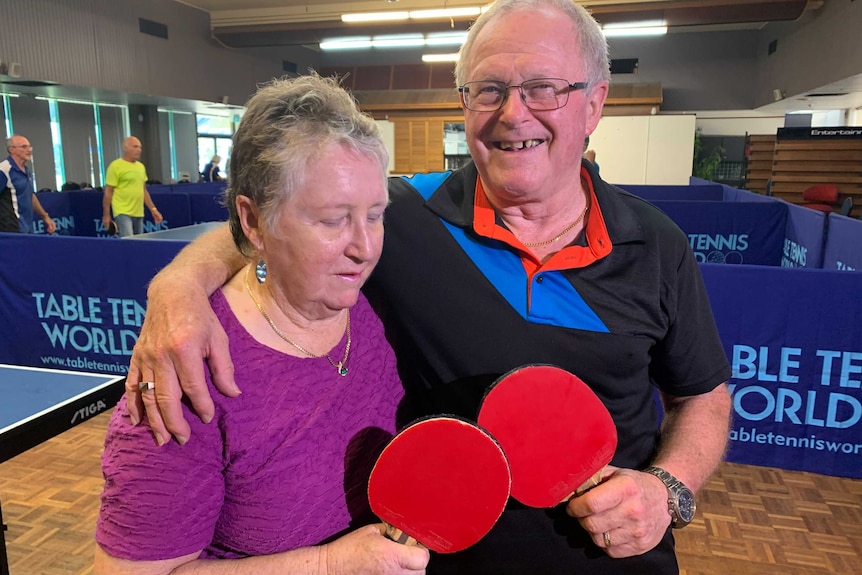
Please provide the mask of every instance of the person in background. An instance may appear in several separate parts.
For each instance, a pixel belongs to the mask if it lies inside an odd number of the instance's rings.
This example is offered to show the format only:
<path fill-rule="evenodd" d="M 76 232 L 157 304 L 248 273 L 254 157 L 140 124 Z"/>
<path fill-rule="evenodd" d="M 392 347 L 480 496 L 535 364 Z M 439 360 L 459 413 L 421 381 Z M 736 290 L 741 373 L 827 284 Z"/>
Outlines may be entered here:
<path fill-rule="evenodd" d="M 595 170 L 596 174 L 600 174 L 600 167 L 596 160 L 596 154 L 595 150 L 589 149 L 590 139 L 588 135 L 585 139 L 584 144 L 583 155 L 585 159 L 591 163 Z"/>
<path fill-rule="evenodd" d="M 126 137 L 123 143 L 123 156 L 111 162 L 107 170 L 104 190 L 102 223 L 106 230 L 110 227 L 112 212 L 120 238 L 143 233 L 144 205 L 148 208 L 156 224 L 163 222 L 163 216 L 156 207 L 146 187 L 147 177 L 145 166 L 139 161 L 142 151 L 141 141 L 135 137 Z"/>
<path fill-rule="evenodd" d="M 472 25 L 455 70 L 465 118 L 465 133 L 473 162 L 457 171 L 391 179 L 383 257 L 363 290 L 383 321 L 398 358 L 399 372 L 414 416 L 447 413 L 475 419 L 484 392 L 499 376 L 528 363 L 554 364 L 580 376 L 607 406 L 618 428 L 618 449 L 599 486 L 552 509 L 530 509 L 513 502 L 484 540 L 463 552 L 432 556 L 427 573 L 512 574 L 668 575 L 679 573 L 671 527 L 682 528 L 693 519 L 694 496 L 720 462 L 726 447 L 731 404 L 726 382 L 731 373 L 697 263 L 687 238 L 665 214 L 641 199 L 604 182 L 582 158 L 584 141 L 600 121 L 610 79 L 607 44 L 596 21 L 573 0 L 498 0 Z M 139 381 L 154 379 L 158 394 L 130 394 L 131 410 L 140 418 L 144 404 L 151 428 L 166 440 L 170 430 L 181 443 L 189 438 L 190 428 L 180 400 L 184 392 L 205 421 L 213 416 L 212 398 L 203 374 L 204 357 L 220 392 L 232 397 L 240 393 L 226 351 L 228 338 L 206 306 L 206 297 L 246 263 L 232 253 L 230 235 L 221 228 L 193 243 L 150 283 L 148 312 L 132 358 L 126 389 L 135 390 Z M 659 424 L 655 395 L 660 396 L 665 415 Z"/>
<path fill-rule="evenodd" d="M 209 163 L 206 164 L 201 172 L 201 182 L 213 182 L 222 180 L 220 173 L 219 162 L 220 164 L 221 159 L 219 155 L 214 155 Z"/>
<path fill-rule="evenodd" d="M 119 403 L 109 425 L 103 460 L 105 483 L 97 529 L 96 575 L 191 573 L 422 574 L 429 557 L 426 549 L 399 544 L 384 537 L 382 524 L 373 524 L 367 500 L 367 479 L 375 459 L 396 429 L 396 411 L 403 396 L 393 351 L 384 338 L 383 326 L 360 291 L 380 256 L 383 238 L 383 215 L 388 199 L 385 176 L 389 156 L 373 120 L 359 112 L 350 96 L 333 80 L 306 76 L 269 83 L 252 97 L 234 139 L 232 179 L 226 198 L 233 241 L 250 262 L 209 299 L 230 339 L 229 350 L 245 393 L 237 401 L 222 397 L 211 425 L 198 421 L 187 444 L 156 445 L 145 424 L 134 427 L 124 402 Z M 148 384 L 143 394 L 153 396 Z"/>
<path fill-rule="evenodd" d="M 0 163 L 0 231 L 14 233 L 33 233 L 33 224 L 34 214 L 39 216 L 44 223 L 46 233 L 53 234 L 56 230 L 56 224 L 39 202 L 35 190 L 32 172 L 27 164 L 32 159 L 33 149 L 28 139 L 19 135 L 13 135 L 5 141 L 9 157 Z"/>

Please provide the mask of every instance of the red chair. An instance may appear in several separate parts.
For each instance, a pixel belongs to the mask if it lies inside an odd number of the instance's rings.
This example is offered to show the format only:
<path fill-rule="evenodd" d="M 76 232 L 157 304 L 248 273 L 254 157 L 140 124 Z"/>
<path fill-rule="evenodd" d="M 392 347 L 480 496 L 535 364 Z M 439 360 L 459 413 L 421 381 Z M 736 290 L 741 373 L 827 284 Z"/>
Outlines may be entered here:
<path fill-rule="evenodd" d="M 803 193 L 803 206 L 815 210 L 828 213 L 833 211 L 838 201 L 838 189 L 836 185 L 832 184 L 817 184 L 807 188 Z"/>

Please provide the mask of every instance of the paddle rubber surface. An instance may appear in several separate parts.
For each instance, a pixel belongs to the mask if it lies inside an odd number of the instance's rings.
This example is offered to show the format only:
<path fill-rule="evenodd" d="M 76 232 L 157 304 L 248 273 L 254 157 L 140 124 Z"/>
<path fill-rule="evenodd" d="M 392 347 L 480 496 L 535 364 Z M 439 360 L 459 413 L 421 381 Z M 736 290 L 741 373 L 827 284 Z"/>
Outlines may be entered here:
<path fill-rule="evenodd" d="M 502 513 L 508 500 L 511 481 L 508 463 L 500 445 L 487 433 L 467 421 L 451 417 L 433 417 L 416 422 L 403 430 L 389 443 L 379 457 L 370 475 L 368 492 L 371 508 L 377 516 L 391 527 L 386 534 L 394 540 L 408 543 L 411 537 L 428 548 L 439 553 L 453 553 L 473 545 L 489 532 Z"/>
<path fill-rule="evenodd" d="M 519 368 L 501 377 L 487 391 L 480 408 L 478 423 L 492 435 L 502 446 L 510 465 L 512 479 L 511 496 L 527 506 L 545 508 L 552 507 L 599 482 L 602 470 L 611 460 L 616 449 L 617 437 L 615 425 L 604 404 L 584 382 L 573 374 L 557 367 L 546 365 L 533 365 Z"/>

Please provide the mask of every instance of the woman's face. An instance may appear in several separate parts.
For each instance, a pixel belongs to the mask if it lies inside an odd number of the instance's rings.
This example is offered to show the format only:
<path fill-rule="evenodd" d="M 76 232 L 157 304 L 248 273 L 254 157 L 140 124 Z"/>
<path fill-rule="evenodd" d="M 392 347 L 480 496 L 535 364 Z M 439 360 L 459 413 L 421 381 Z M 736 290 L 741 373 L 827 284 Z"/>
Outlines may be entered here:
<path fill-rule="evenodd" d="M 380 257 L 383 243 L 383 216 L 388 200 L 385 176 L 376 158 L 359 154 L 342 145 L 331 145 L 309 164 L 304 184 L 282 205 L 273 230 L 260 229 L 260 250 L 269 270 L 265 286 L 280 306 L 289 305 L 310 319 L 327 317 L 356 303 L 360 289 L 369 276 Z"/>

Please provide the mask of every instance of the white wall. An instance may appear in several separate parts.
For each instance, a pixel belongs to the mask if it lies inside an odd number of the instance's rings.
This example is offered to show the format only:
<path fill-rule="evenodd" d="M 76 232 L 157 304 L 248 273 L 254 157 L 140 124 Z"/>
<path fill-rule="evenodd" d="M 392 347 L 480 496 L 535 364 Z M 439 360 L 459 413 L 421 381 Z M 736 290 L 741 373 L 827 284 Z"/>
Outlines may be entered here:
<path fill-rule="evenodd" d="M 747 134 L 752 135 L 776 135 L 777 129 L 784 126 L 785 119 L 783 114 L 760 116 L 742 110 L 737 111 L 696 113 L 697 120 L 696 126 L 701 129 L 704 136 L 743 136 Z"/>
<path fill-rule="evenodd" d="M 388 120 L 376 120 L 382 138 L 389 154 L 389 163 L 387 169 L 387 174 L 392 174 L 394 167 L 395 134 L 394 129 L 394 124 Z"/>
<path fill-rule="evenodd" d="M 260 51 L 227 49 L 212 39 L 209 14 L 185 4 L 168 0 L 0 0 L 0 18 L 3 28 L 0 38 L 0 55 L 5 62 L 16 62 L 22 64 L 22 78 L 129 94 L 171 97 L 212 102 L 227 96 L 232 103 L 243 103 L 255 90 L 257 84 L 282 75 L 282 57 L 295 61 L 302 70 L 312 63 L 313 52 L 305 49 L 280 49 L 281 57 L 263 56 Z M 139 17 L 164 24 L 168 29 L 168 39 L 139 33 Z"/>
<path fill-rule="evenodd" d="M 687 185 L 691 175 L 696 117 L 692 115 L 657 115 L 632 117 L 612 116 L 603 117 L 590 139 L 590 148 L 596 151 L 596 161 L 600 166 L 602 179 L 617 184 L 652 184 Z"/>

